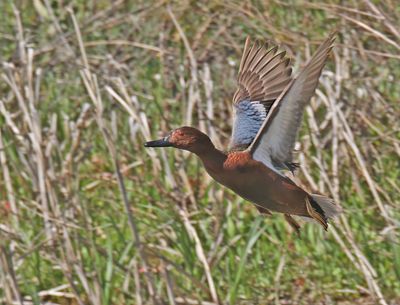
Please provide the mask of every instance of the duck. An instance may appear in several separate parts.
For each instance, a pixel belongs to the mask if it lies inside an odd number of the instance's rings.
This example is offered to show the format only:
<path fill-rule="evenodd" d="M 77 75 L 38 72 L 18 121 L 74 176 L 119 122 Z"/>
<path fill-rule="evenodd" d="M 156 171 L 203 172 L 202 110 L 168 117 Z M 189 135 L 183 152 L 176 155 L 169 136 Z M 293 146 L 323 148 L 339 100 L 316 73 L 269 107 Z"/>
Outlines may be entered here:
<path fill-rule="evenodd" d="M 331 198 L 318 194 L 313 194 L 296 184 L 289 176 L 289 171 L 293 173 L 298 165 L 293 162 L 293 152 L 304 110 L 316 90 L 322 71 L 334 45 L 335 33 L 332 33 L 318 48 L 308 62 L 296 77 L 292 77 L 292 69 L 285 51 L 279 51 L 277 44 L 269 43 L 251 42 L 250 36 L 246 39 L 237 77 L 237 89 L 233 97 L 233 124 L 229 148 L 225 151 L 218 150 L 206 134 L 193 127 L 185 126 L 173 130 L 161 139 L 147 142 L 143 145 L 148 148 L 171 147 L 191 152 L 199 158 L 208 174 L 216 181 L 251 203 L 264 215 L 272 215 L 272 212 L 282 213 L 290 226 L 298 233 L 300 229 L 298 218 L 317 222 L 327 231 L 328 221 L 338 216 L 341 210 Z"/>

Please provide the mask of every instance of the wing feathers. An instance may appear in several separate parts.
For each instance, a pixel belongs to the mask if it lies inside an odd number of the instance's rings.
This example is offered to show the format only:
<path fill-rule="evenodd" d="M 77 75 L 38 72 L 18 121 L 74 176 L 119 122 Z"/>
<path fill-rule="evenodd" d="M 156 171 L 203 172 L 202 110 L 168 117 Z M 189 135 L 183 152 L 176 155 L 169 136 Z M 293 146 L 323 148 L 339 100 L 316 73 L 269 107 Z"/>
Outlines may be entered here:
<path fill-rule="evenodd" d="M 246 99 L 253 101 L 257 101 L 253 98 L 257 97 L 259 102 L 269 101 L 261 97 L 260 100 L 260 93 L 263 92 L 266 96 L 268 93 L 268 82 L 277 78 L 282 80 L 283 82 L 291 79 L 291 70 L 288 66 L 290 62 L 289 58 L 285 58 L 286 52 L 278 52 L 278 46 L 273 46 L 270 50 L 268 44 L 261 45 L 257 42 L 250 44 L 250 40 L 247 38 L 239 70 L 238 81 L 238 89 L 234 96 L 234 104 Z"/>
<path fill-rule="evenodd" d="M 251 38 L 247 37 L 245 43 L 244 50 L 242 56 L 241 62 L 240 64 L 239 73 L 243 71 L 244 64 L 246 63 L 247 59 L 250 49 L 250 39 Z"/>
<path fill-rule="evenodd" d="M 261 77 L 264 77 L 265 76 L 276 69 L 278 67 L 286 66 L 285 65 L 285 60 L 283 60 L 284 56 L 285 58 L 286 52 L 284 51 L 277 54 L 266 63 L 264 68 L 260 70 Z"/>
<path fill-rule="evenodd" d="M 252 62 L 253 62 L 256 55 L 259 51 L 262 48 L 258 47 L 257 43 L 258 42 L 254 43 L 250 51 L 243 69 L 244 71 L 249 70 L 250 70 L 249 67 L 250 67 Z"/>
<path fill-rule="evenodd" d="M 277 52 L 278 48 L 279 47 L 275 46 L 265 53 L 261 60 L 260 60 L 258 65 L 255 70 L 256 73 L 260 73 L 261 70 L 267 66 L 269 62 L 273 59 L 276 52 Z M 266 51 L 268 48 L 267 44 L 264 46 Z"/>
<path fill-rule="evenodd" d="M 264 46 L 259 46 L 259 47 L 255 56 L 254 57 L 254 58 L 249 69 L 251 71 L 255 70 L 255 68 L 257 68 L 262 60 L 264 59 L 266 54 L 265 53 L 261 51 L 263 47 Z"/>
<path fill-rule="evenodd" d="M 268 87 L 268 94 L 264 97 L 269 98 L 282 91 L 284 92 L 280 95 L 272 106 L 267 117 L 251 145 L 248 148 L 252 154 L 253 158 L 275 168 L 287 168 L 286 164 L 290 164 L 292 160 L 292 153 L 298 130 L 300 126 L 303 112 L 305 106 L 313 95 L 318 83 L 319 78 L 328 56 L 333 46 L 335 34 L 332 34 L 325 42 L 321 44 L 310 61 L 301 72 L 298 77 L 289 83 L 283 91 L 277 82 L 276 86 Z"/>
<path fill-rule="evenodd" d="M 279 77 L 279 74 L 275 76 L 275 78 L 265 82 L 265 84 L 266 90 L 271 91 L 278 86 L 281 86 L 286 87 L 286 85 L 292 80 L 289 78 L 285 79 L 284 77 Z M 286 72 L 286 71 L 282 72 L 279 73 L 287 73 Z"/>
<path fill-rule="evenodd" d="M 250 43 L 250 39 L 247 38 L 245 44 L 238 75 L 238 88 L 235 93 L 233 98 L 234 112 L 234 119 L 230 149 L 247 147 L 253 140 L 260 126 L 258 124 L 264 120 L 271 106 L 291 80 L 291 68 L 289 67 L 290 61 L 286 56 L 286 51 L 279 52 L 277 46 L 266 44 L 262 44 L 258 42 Z M 250 126 L 253 119 L 255 126 Z M 243 102 L 245 105 L 238 105 Z"/>

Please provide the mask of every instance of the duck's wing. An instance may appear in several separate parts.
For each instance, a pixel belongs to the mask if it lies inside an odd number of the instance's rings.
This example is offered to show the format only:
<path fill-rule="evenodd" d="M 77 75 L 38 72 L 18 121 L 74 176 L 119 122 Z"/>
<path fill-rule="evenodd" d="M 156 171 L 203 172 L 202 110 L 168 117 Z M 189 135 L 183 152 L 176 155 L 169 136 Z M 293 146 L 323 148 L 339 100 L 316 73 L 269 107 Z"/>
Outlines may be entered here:
<path fill-rule="evenodd" d="M 247 37 L 240 65 L 238 76 L 238 88 L 235 93 L 233 99 L 233 124 L 231 140 L 229 147 L 230 150 L 245 149 L 251 144 L 265 119 L 271 106 L 290 82 L 291 80 L 291 67 L 289 66 L 290 60 L 286 56 L 286 51 L 279 51 L 277 46 L 270 44 L 261 44 L 258 42 L 251 43 Z"/>
<path fill-rule="evenodd" d="M 271 108 L 266 119 L 252 143 L 248 148 L 253 158 L 276 170 L 285 169 L 289 169 L 292 162 L 292 153 L 297 135 L 301 122 L 304 108 L 311 98 L 318 84 L 318 81 L 328 56 L 333 46 L 335 34 L 332 34 L 317 50 L 309 62 L 297 77 L 287 87 Z"/>

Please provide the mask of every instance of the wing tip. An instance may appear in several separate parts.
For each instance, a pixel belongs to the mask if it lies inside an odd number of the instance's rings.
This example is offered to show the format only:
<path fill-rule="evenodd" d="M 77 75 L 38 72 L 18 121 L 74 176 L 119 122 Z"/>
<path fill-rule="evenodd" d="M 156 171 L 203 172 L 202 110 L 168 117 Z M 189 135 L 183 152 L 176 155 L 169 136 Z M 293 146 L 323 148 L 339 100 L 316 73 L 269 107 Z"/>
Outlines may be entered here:
<path fill-rule="evenodd" d="M 323 46 L 327 49 L 327 53 L 329 54 L 334 46 L 334 44 L 336 40 L 338 33 L 338 29 L 337 31 L 336 29 L 331 32 L 330 33 L 327 39 L 321 44 L 321 48 Z"/>

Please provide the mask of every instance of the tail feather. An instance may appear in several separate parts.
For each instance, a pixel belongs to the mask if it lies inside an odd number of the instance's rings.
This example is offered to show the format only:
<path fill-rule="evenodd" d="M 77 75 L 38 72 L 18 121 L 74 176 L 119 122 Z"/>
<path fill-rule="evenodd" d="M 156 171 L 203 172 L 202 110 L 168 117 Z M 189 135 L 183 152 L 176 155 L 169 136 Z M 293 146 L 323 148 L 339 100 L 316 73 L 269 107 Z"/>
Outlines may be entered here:
<path fill-rule="evenodd" d="M 313 194 L 311 196 L 314 201 L 319 205 L 323 211 L 324 215 L 327 219 L 338 217 L 342 210 L 339 206 L 335 205 L 334 201 L 330 198 L 321 195 Z"/>
<path fill-rule="evenodd" d="M 334 204 L 333 200 L 327 197 L 319 195 L 313 194 L 309 196 L 311 197 L 306 199 L 306 205 L 309 216 L 323 226 L 326 231 L 328 227 L 328 220 L 332 218 L 336 217 L 340 214 L 341 210 L 339 207 Z"/>

